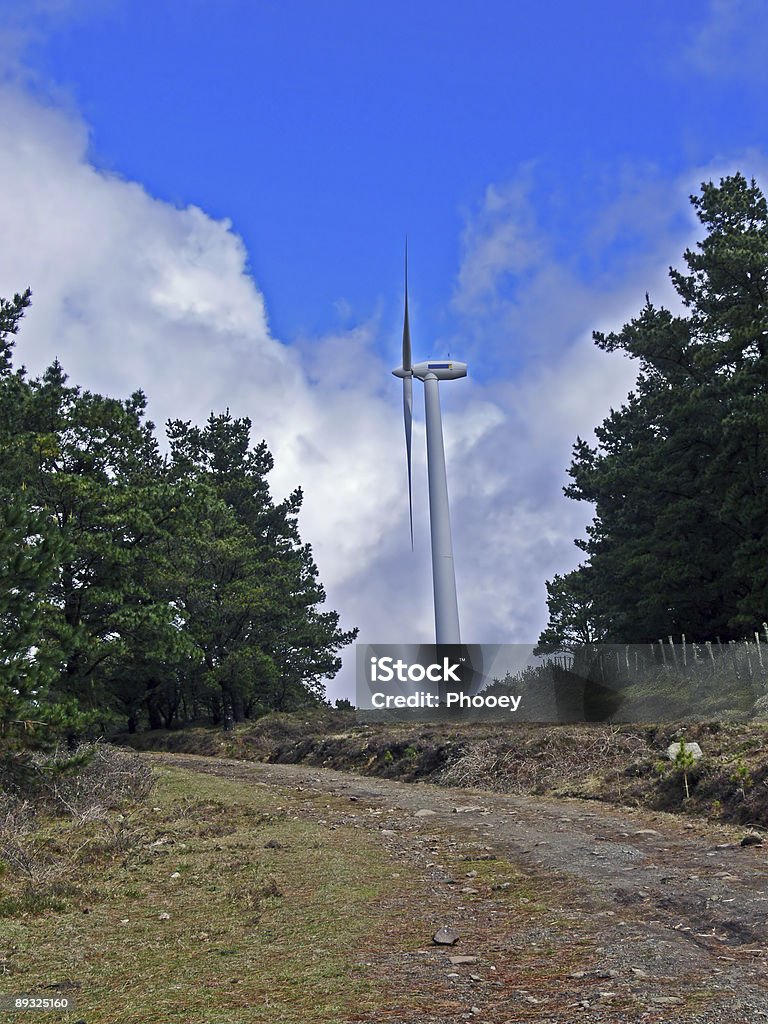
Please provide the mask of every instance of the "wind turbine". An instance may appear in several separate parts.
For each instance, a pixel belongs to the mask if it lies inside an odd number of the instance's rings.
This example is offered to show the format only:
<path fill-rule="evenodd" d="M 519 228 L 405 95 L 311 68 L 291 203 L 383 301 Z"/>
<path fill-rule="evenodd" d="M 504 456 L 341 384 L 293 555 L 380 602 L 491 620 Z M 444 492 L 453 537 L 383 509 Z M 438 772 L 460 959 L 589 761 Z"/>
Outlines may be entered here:
<path fill-rule="evenodd" d="M 406 249 L 405 290 L 402 365 L 391 372 L 403 380 L 403 399 L 408 481 L 411 542 L 413 548 L 412 460 L 412 382 L 414 377 L 424 383 L 426 426 L 428 481 L 436 637 L 436 644 L 460 644 L 460 632 L 454 567 L 439 390 L 439 381 L 458 379 L 467 376 L 467 364 L 453 360 L 431 361 L 412 364 L 408 308 L 407 269 L 407 253 Z"/>

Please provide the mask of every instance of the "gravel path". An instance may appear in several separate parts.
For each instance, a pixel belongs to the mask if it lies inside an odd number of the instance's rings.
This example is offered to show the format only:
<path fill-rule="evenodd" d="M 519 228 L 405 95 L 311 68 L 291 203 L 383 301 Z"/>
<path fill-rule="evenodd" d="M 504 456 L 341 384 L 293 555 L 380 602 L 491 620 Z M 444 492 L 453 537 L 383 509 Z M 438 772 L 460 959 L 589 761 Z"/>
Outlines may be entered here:
<path fill-rule="evenodd" d="M 570 799 L 535 798 L 394 782 L 323 769 L 161 753 L 141 755 L 153 762 L 306 793 L 302 813 L 335 828 L 364 828 L 378 833 L 387 849 L 421 879 L 434 924 L 448 924 L 462 936 L 454 948 L 431 947 L 425 935 L 425 949 L 366 964 L 373 970 L 388 972 L 401 986 L 423 986 L 432 1010 L 415 1017 L 397 1016 L 397 1009 L 377 1015 L 376 1022 L 434 1024 L 471 1020 L 484 1024 L 602 1022 L 737 1024 L 768 1019 L 768 846 L 740 846 L 741 833 L 665 815 Z M 509 901 L 508 884 L 486 885 L 465 869 L 469 860 L 508 863 L 530 879 L 532 896 Z M 460 954 L 478 958 L 463 964 L 452 964 L 449 958 Z"/>

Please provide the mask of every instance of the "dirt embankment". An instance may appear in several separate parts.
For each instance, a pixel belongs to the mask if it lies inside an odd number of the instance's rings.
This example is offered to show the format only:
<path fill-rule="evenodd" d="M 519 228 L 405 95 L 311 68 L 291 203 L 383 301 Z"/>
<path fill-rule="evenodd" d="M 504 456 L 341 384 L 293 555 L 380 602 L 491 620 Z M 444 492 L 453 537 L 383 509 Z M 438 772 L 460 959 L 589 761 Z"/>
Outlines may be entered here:
<path fill-rule="evenodd" d="M 465 787 L 478 787 L 512 794 L 587 798 L 630 807 L 677 812 L 722 822 L 768 829 L 768 723 L 704 723 L 660 726 L 599 724 L 556 726 L 519 724 L 509 727 L 475 724 L 455 727 L 431 724 L 358 724 L 354 713 L 323 710 L 290 714 L 272 714 L 229 731 L 200 728 L 121 735 L 117 741 L 138 749 L 190 753 L 280 764 L 302 764 L 409 782 L 422 781 Z M 666 754 L 669 744 L 681 740 L 699 743 L 703 756 L 693 764 L 672 763 Z"/>

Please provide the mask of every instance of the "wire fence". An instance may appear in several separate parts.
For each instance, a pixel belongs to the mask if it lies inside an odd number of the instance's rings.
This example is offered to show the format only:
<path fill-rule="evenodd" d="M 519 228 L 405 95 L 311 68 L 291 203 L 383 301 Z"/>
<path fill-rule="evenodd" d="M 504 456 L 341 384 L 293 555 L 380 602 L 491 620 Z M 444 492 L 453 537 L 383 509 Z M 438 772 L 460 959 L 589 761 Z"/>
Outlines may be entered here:
<path fill-rule="evenodd" d="M 546 656 L 540 663 L 496 681 L 491 688 L 501 692 L 525 692 L 525 717 L 534 720 L 660 721 L 680 718 L 751 717 L 758 713 L 768 716 L 768 699 L 759 705 L 761 698 L 768 697 L 768 624 L 763 624 L 763 629 L 740 641 L 689 641 L 686 636 L 661 638 L 656 644 L 628 645 L 609 644 L 587 645 L 568 652 Z"/>

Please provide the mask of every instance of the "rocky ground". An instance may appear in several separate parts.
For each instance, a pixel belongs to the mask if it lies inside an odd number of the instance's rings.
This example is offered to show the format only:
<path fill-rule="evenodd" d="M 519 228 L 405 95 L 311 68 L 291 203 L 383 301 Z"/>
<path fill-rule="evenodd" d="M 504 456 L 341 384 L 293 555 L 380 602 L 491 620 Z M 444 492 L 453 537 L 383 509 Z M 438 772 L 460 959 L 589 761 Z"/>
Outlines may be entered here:
<path fill-rule="evenodd" d="M 392 904 L 392 914 L 427 918 L 421 949 L 355 950 L 356 961 L 374 975 L 391 977 L 394 991 L 422 992 L 424 1009 L 417 1017 L 404 1015 L 396 1003 L 375 1015 L 376 1024 L 446 1024 L 469 1020 L 484 1024 L 602 1022 L 721 1024 L 768 1019 L 768 845 L 740 845 L 751 830 L 684 819 L 655 810 L 619 808 L 580 799 L 513 795 L 367 777 L 302 765 L 249 763 L 223 758 L 153 752 L 142 756 L 157 762 L 303 793 L 302 814 L 333 829 L 371 831 L 419 885 L 419 907 Z M 436 945 L 431 938 L 442 927 L 458 935 L 454 945 Z M 373 1024 L 374 1017 L 353 1018 Z"/>

